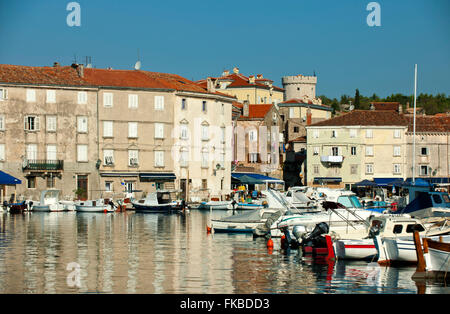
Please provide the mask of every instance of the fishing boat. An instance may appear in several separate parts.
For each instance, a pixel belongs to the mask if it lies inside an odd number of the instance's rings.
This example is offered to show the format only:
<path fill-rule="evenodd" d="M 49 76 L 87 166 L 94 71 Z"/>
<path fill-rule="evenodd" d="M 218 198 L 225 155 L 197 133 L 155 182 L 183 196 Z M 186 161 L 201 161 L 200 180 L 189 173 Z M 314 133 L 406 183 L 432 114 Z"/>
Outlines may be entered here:
<path fill-rule="evenodd" d="M 115 211 L 115 207 L 113 202 L 111 201 L 106 202 L 104 199 L 98 199 L 96 200 L 79 201 L 75 203 L 75 210 L 78 212 L 88 212 L 92 213 L 107 212 L 113 212 Z"/>
<path fill-rule="evenodd" d="M 34 212 L 58 212 L 65 211 L 66 209 L 64 205 L 60 203 L 59 199 L 60 191 L 61 190 L 45 190 L 41 192 L 40 201 L 38 202 L 32 202 L 31 210 Z"/>
<path fill-rule="evenodd" d="M 150 212 L 148 213 L 155 212 L 155 213 L 162 212 L 169 212 L 177 207 L 176 203 L 171 200 L 169 191 L 157 191 L 148 193 L 146 197 L 138 200 L 132 200 L 133 209 L 137 212 Z"/>
<path fill-rule="evenodd" d="M 412 278 L 415 279 L 442 279 L 447 282 L 450 281 L 450 276 L 448 275 L 450 271 L 450 242 L 448 238 L 444 239 L 435 240 L 423 237 L 422 242 L 419 235 L 416 231 L 414 234 L 414 239 L 417 257 L 418 261 L 416 271 Z"/>

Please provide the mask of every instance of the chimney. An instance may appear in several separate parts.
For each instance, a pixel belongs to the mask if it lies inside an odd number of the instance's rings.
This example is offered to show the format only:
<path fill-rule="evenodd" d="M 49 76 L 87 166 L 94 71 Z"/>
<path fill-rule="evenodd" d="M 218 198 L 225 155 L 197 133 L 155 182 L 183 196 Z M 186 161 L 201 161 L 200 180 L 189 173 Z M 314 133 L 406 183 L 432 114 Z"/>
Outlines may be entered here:
<path fill-rule="evenodd" d="M 312 116 L 311 109 L 308 107 L 306 114 L 307 115 L 306 120 L 306 125 L 311 125 L 312 121 Z"/>
<path fill-rule="evenodd" d="M 76 69 L 78 76 L 82 78 L 84 77 L 84 65 L 80 64 L 78 64 L 74 63 L 73 65 L 72 63 L 72 67 L 75 69 Z"/>
<path fill-rule="evenodd" d="M 213 81 L 209 76 L 207 79 L 207 91 L 213 93 L 215 92 L 215 81 Z"/>
<path fill-rule="evenodd" d="M 406 109 L 405 109 L 408 114 L 410 107 L 410 106 L 409 102 L 407 102 L 406 105 Z"/>
<path fill-rule="evenodd" d="M 257 79 L 263 79 L 263 75 L 261 74 L 257 74 Z"/>
<path fill-rule="evenodd" d="M 249 77 L 249 83 L 251 84 L 255 84 L 255 77 L 256 76 L 252 75 L 250 76 Z"/>
<path fill-rule="evenodd" d="M 233 73 L 238 74 L 239 72 L 239 68 L 238 67 L 234 67 L 233 69 Z"/>
<path fill-rule="evenodd" d="M 243 107 L 243 115 L 244 117 L 248 117 L 249 115 L 249 102 L 248 100 L 244 100 Z"/>
<path fill-rule="evenodd" d="M 222 76 L 228 76 L 229 74 L 229 70 L 224 70 L 222 74 Z"/>
<path fill-rule="evenodd" d="M 398 107 L 398 113 L 400 114 L 404 113 L 403 112 L 402 104 L 399 104 Z"/>
<path fill-rule="evenodd" d="M 57 68 L 58 66 L 59 68 L 59 62 L 54 62 L 53 67 Z"/>

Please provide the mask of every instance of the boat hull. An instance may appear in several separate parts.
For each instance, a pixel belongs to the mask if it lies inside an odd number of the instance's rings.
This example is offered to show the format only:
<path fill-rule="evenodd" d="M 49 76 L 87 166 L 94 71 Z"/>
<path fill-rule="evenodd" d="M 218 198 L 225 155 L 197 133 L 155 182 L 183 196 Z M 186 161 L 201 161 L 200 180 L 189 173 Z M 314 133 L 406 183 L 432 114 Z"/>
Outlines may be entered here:
<path fill-rule="evenodd" d="M 338 240 L 334 242 L 334 247 L 336 256 L 338 259 L 369 260 L 374 259 L 377 255 L 377 251 L 373 239 L 363 239 L 361 240 Z"/>
<path fill-rule="evenodd" d="M 155 205 L 145 205 L 133 203 L 133 209 L 137 212 L 144 212 L 149 213 L 153 212 L 156 213 L 169 212 L 173 210 L 173 204 Z"/>

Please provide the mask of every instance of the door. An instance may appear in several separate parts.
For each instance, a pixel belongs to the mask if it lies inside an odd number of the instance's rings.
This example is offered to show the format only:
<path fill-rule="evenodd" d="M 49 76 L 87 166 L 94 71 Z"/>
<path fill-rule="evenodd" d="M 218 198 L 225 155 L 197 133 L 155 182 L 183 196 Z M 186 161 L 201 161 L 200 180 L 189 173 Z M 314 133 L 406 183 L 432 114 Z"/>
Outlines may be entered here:
<path fill-rule="evenodd" d="M 78 200 L 86 201 L 88 198 L 88 176 L 86 175 L 78 175 L 77 178 L 77 195 Z"/>

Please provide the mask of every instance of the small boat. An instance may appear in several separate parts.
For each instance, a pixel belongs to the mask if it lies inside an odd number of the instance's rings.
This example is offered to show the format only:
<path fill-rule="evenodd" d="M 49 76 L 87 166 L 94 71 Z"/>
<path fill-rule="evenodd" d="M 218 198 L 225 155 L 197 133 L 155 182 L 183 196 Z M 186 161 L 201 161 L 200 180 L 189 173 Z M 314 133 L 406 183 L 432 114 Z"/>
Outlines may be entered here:
<path fill-rule="evenodd" d="M 210 201 L 208 202 L 202 202 L 198 208 L 198 209 L 203 210 L 228 210 L 233 209 L 233 206 L 232 201 Z"/>
<path fill-rule="evenodd" d="M 172 210 L 177 208 L 177 203 L 172 201 L 171 200 L 169 191 L 158 191 L 156 192 L 152 192 L 148 193 L 146 197 L 138 200 L 132 200 L 133 209 L 137 212 L 169 212 Z"/>
<path fill-rule="evenodd" d="M 236 204 L 236 209 L 239 210 L 250 210 L 261 209 L 265 206 L 263 201 L 261 200 L 257 200 L 259 201 L 245 202 L 240 202 Z"/>
<path fill-rule="evenodd" d="M 427 192 L 422 192 L 401 211 L 414 217 L 422 218 L 435 217 L 450 217 L 450 198 L 448 193 L 442 192 L 432 191 Z"/>
<path fill-rule="evenodd" d="M 285 194 L 286 199 L 296 208 L 299 209 L 306 209 L 317 208 L 317 206 L 316 201 L 311 199 L 304 194 L 305 188 L 303 187 L 293 187 L 288 190 Z"/>
<path fill-rule="evenodd" d="M 240 233 L 253 233 L 255 229 L 259 226 L 263 225 L 270 219 L 275 220 L 283 214 L 279 209 L 262 208 L 260 209 L 252 210 L 248 211 L 238 214 L 225 217 L 218 219 L 211 219 L 211 228 L 213 232 Z"/>
<path fill-rule="evenodd" d="M 59 199 L 60 191 L 61 190 L 45 190 L 41 192 L 40 202 L 32 202 L 31 210 L 34 212 L 58 212 L 65 211 L 66 209 L 64 205 L 60 203 Z"/>
<path fill-rule="evenodd" d="M 107 212 L 114 212 L 115 208 L 114 204 L 110 201 L 107 202 L 103 199 L 99 199 L 95 200 L 79 201 L 75 203 L 75 210 L 78 212 L 88 212 L 92 213 Z"/>
<path fill-rule="evenodd" d="M 415 231 L 414 236 L 414 241 L 418 260 L 416 272 L 414 274 L 412 279 L 442 279 L 445 281 L 450 282 L 450 242 L 448 238 L 444 239 L 434 240 L 425 237 L 421 242 L 419 234 Z"/>

